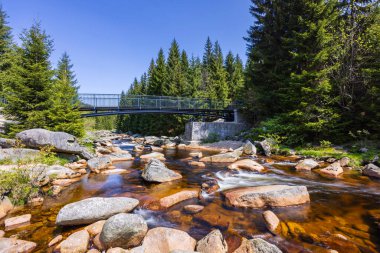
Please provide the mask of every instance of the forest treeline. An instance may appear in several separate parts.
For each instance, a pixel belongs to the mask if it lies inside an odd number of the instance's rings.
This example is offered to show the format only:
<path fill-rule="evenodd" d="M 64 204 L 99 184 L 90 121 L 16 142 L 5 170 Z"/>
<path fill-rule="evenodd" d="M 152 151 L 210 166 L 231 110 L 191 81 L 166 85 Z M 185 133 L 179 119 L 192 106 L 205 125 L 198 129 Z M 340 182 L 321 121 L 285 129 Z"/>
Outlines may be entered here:
<path fill-rule="evenodd" d="M 167 58 L 163 49 L 159 50 L 156 60 L 152 59 L 148 69 L 139 79 L 135 79 L 127 91 L 121 93 L 121 99 L 120 106 L 125 105 L 127 96 L 136 95 L 153 95 L 183 97 L 206 98 L 221 102 L 227 107 L 234 100 L 240 99 L 244 86 L 244 70 L 243 63 L 239 56 L 230 52 L 224 57 L 218 41 L 214 43 L 208 38 L 205 44 L 204 53 L 202 59 L 192 56 L 189 58 L 186 51 L 180 49 L 178 42 L 174 39 L 171 44 Z M 161 115 L 148 114 L 146 115 L 123 115 L 117 116 L 116 123 L 116 129 L 123 132 L 130 131 L 137 133 L 159 135 L 175 135 L 183 133 L 185 124 L 190 118 L 189 116 Z"/>
<path fill-rule="evenodd" d="M 16 133 L 26 129 L 35 128 L 44 128 L 56 131 L 64 131 L 79 136 L 84 135 L 84 125 L 78 110 L 77 92 L 78 88 L 77 83 L 70 59 L 67 53 L 64 52 L 57 66 L 54 70 L 50 61 L 50 56 L 53 50 L 53 41 L 44 31 L 39 23 L 33 24 L 29 29 L 25 29 L 19 36 L 21 44 L 17 45 L 14 41 L 11 33 L 11 29 L 8 25 L 7 20 L 7 16 L 0 5 L 0 92 L 7 102 L 4 106 L 3 112 L 7 118 L 13 120 L 18 123 L 9 125 L 8 134 L 12 136 Z"/>
<path fill-rule="evenodd" d="M 246 71 L 246 109 L 254 119 L 257 134 L 274 134 L 284 137 L 287 144 L 306 144 L 326 140 L 340 143 L 363 137 L 357 135 L 367 135 L 366 138 L 380 139 L 380 28 L 379 1 L 369 0 L 294 0 L 290 1 L 276 0 L 252 0 L 251 13 L 255 20 L 250 28 L 246 40 L 248 44 L 248 59 Z"/>

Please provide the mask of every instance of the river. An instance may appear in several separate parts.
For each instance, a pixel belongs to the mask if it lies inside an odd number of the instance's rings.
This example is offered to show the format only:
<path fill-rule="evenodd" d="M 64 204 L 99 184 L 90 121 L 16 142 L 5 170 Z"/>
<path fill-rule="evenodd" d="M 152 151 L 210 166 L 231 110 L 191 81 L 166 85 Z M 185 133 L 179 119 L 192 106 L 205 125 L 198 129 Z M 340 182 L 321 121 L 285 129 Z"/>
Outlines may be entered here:
<path fill-rule="evenodd" d="M 63 205 L 86 198 L 96 196 L 126 196 L 140 199 L 140 205 L 134 212 L 142 215 L 147 221 L 150 228 L 161 226 L 176 228 L 187 232 L 196 239 L 200 239 L 215 227 L 220 229 L 226 237 L 231 252 L 236 245 L 240 235 L 249 238 L 257 236 L 264 237 L 279 245 L 288 252 L 327 252 L 328 247 L 341 253 L 358 252 L 377 252 L 380 248 L 379 228 L 370 217 L 369 210 L 380 210 L 380 182 L 361 176 L 358 172 L 352 171 L 347 172 L 342 179 L 326 179 L 312 172 L 296 172 L 293 168 L 295 164 L 287 157 L 259 157 L 258 161 L 268 169 L 265 173 L 243 172 L 230 173 L 225 164 L 209 164 L 204 168 L 189 166 L 186 160 L 189 156 L 189 150 L 165 150 L 166 166 L 183 174 L 183 179 L 167 183 L 151 184 L 143 181 L 140 175 L 144 164 L 138 159 L 128 162 L 117 163 L 116 167 L 127 170 L 126 174 L 103 175 L 99 174 L 89 174 L 67 188 L 57 197 L 46 197 L 42 206 L 25 206 L 17 209 L 16 214 L 32 213 L 31 225 L 6 232 L 6 237 L 17 234 L 18 238 L 38 243 L 36 252 L 54 252 L 46 247 L 51 239 L 60 234 L 66 236 L 82 227 L 63 228 L 55 226 L 55 219 L 58 212 Z M 272 209 L 282 221 L 287 223 L 289 231 L 283 232 L 282 237 L 269 237 L 262 216 L 263 209 L 252 209 L 232 208 L 226 205 L 222 194 L 223 190 L 245 186 L 271 185 L 271 184 L 306 185 L 310 194 L 311 202 L 302 206 L 277 208 Z M 198 188 L 208 178 L 216 178 L 221 190 L 212 194 L 204 194 L 202 199 L 191 199 L 178 204 L 166 210 L 155 210 L 150 205 L 156 200 L 185 188 Z M 206 206 L 202 212 L 195 214 L 182 213 L 182 207 L 188 204 L 200 204 Z M 204 156 L 215 154 L 215 152 L 202 151 Z M 127 144 L 124 149 L 131 149 Z"/>

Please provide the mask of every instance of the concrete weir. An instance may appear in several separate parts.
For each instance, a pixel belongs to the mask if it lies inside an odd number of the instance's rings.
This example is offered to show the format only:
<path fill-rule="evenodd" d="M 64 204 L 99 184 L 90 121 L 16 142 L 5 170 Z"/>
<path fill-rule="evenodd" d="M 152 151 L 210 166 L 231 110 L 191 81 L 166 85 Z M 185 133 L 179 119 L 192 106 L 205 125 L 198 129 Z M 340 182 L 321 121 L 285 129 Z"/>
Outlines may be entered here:
<path fill-rule="evenodd" d="M 188 122 L 185 127 L 185 132 L 184 136 L 186 141 L 198 142 L 206 138 L 211 134 L 216 134 L 222 139 L 235 135 L 242 131 L 247 129 L 248 125 L 244 123 L 226 122 Z"/>

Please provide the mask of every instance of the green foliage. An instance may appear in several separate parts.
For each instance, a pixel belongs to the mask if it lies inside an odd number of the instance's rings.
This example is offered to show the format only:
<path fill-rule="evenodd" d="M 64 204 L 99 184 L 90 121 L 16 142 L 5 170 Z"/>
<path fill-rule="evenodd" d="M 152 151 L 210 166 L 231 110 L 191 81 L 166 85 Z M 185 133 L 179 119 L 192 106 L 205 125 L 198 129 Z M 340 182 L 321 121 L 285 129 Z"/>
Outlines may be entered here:
<path fill-rule="evenodd" d="M 11 127 L 12 132 L 15 133 L 28 128 L 39 128 L 47 126 L 47 119 L 46 115 L 47 109 L 51 106 L 50 99 L 54 72 L 51 68 L 49 58 L 52 51 L 52 41 L 42 29 L 39 23 L 33 25 L 30 29 L 23 32 L 20 38 L 22 42 L 21 48 L 17 50 L 17 58 L 15 58 L 16 64 L 12 65 L 11 74 L 14 79 L 10 82 L 6 83 L 4 90 L 5 96 L 8 102 L 4 109 L 5 114 L 9 117 L 21 122 Z"/>
<path fill-rule="evenodd" d="M 8 193 L 10 198 L 15 205 L 22 205 L 26 203 L 30 198 L 36 196 L 38 192 L 39 188 L 31 182 L 30 175 L 28 168 L 19 168 L 9 171 L 0 171 L 0 196 Z"/>
<path fill-rule="evenodd" d="M 56 79 L 52 88 L 51 105 L 47 112 L 48 122 L 48 129 L 55 131 L 61 131 L 69 133 L 79 137 L 84 136 L 84 124 L 81 118 L 81 114 L 78 109 L 79 107 L 79 103 L 77 91 L 78 87 L 76 86 L 77 80 L 75 79 L 75 75 L 72 70 L 73 66 L 67 53 L 64 53 L 58 64 Z"/>
<path fill-rule="evenodd" d="M 216 133 L 209 133 L 207 137 L 207 138 L 202 139 L 201 142 L 204 143 L 214 143 L 220 141 L 220 135 Z"/>
<path fill-rule="evenodd" d="M 287 137 L 287 144 L 295 145 L 318 142 L 325 139 L 331 139 L 337 142 L 343 142 L 349 140 L 347 132 L 355 132 L 364 128 L 368 129 L 372 138 L 379 138 L 379 82 L 380 74 L 379 62 L 380 42 L 379 1 L 338 1 L 334 0 L 324 1 L 303 0 L 299 1 L 270 1 L 252 0 L 251 13 L 256 20 L 248 32 L 248 57 L 246 72 L 246 84 L 245 109 L 255 116 L 254 120 L 260 129 L 266 128 L 265 132 L 272 133 Z"/>

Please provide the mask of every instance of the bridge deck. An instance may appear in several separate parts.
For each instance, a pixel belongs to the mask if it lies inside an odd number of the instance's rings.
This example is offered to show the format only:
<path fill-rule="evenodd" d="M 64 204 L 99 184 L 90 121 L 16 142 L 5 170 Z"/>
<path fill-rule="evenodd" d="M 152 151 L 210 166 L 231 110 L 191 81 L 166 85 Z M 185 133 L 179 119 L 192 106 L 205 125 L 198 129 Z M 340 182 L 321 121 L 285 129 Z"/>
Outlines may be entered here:
<path fill-rule="evenodd" d="M 222 102 L 208 99 L 200 98 L 169 97 L 167 96 L 139 96 L 127 96 L 122 100 L 120 94 L 79 94 L 80 106 L 80 110 L 88 112 L 83 114 L 83 117 L 89 117 L 109 115 L 128 114 L 156 113 L 167 114 L 180 114 L 206 116 L 212 116 L 226 118 L 233 118 L 233 109 L 231 106 L 225 107 Z"/>

